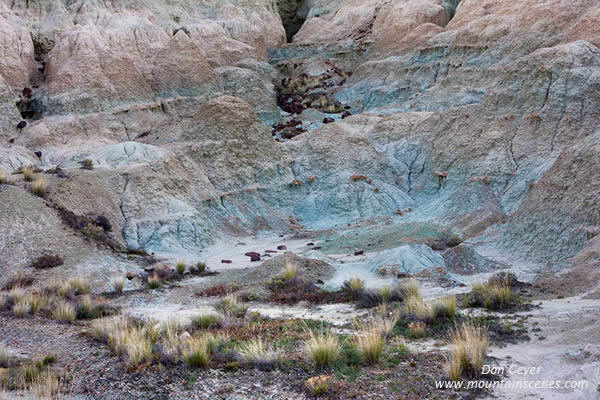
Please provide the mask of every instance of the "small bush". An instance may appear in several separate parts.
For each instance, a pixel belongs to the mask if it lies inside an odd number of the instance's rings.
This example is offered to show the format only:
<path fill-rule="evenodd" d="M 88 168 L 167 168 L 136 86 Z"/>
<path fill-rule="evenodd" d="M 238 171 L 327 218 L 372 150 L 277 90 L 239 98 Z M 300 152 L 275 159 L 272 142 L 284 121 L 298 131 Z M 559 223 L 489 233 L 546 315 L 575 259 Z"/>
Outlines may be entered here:
<path fill-rule="evenodd" d="M 62 301 L 57 304 L 53 314 L 54 319 L 62 322 L 71 323 L 75 321 L 76 317 L 76 311 L 74 307 L 69 303 Z"/>
<path fill-rule="evenodd" d="M 216 310 L 227 316 L 234 318 L 244 318 L 247 312 L 248 307 L 242 304 L 238 301 L 237 297 L 233 296 L 229 296 L 221 300 L 216 306 Z"/>
<path fill-rule="evenodd" d="M 48 269 L 57 267 L 64 264 L 64 260 L 60 256 L 56 255 L 48 254 L 44 254 L 33 261 L 29 266 L 36 269 Z"/>
<path fill-rule="evenodd" d="M 44 178 L 36 178 L 32 185 L 32 191 L 35 195 L 39 197 L 43 197 L 47 194 L 48 190 L 48 181 Z"/>
<path fill-rule="evenodd" d="M 448 375 L 452 380 L 457 381 L 461 379 L 465 374 L 471 377 L 475 377 L 479 376 L 487 354 L 487 349 L 489 342 L 487 332 L 482 328 L 464 324 L 451 332 L 451 340 L 454 345 L 454 349 L 447 361 L 446 368 Z"/>
<path fill-rule="evenodd" d="M 179 275 L 183 275 L 185 272 L 187 268 L 187 266 L 185 262 L 184 261 L 180 261 L 176 263 L 176 270 Z"/>
<path fill-rule="evenodd" d="M 322 375 L 320 376 L 312 377 L 306 380 L 305 384 L 310 391 L 316 396 L 322 396 L 326 394 L 329 390 L 329 382 L 331 377 L 326 375 Z"/>
<path fill-rule="evenodd" d="M 200 275 L 205 272 L 207 268 L 207 264 L 204 262 L 200 262 L 195 265 L 196 266 L 191 266 L 190 269 L 190 273 L 196 275 Z"/>
<path fill-rule="evenodd" d="M 125 284 L 125 279 L 123 278 L 115 278 L 111 281 L 111 285 L 115 293 L 119 293 L 119 294 L 123 292 Z"/>
<path fill-rule="evenodd" d="M 94 169 L 93 161 L 92 159 L 86 158 L 79 162 L 81 166 L 81 169 L 92 170 Z"/>
<path fill-rule="evenodd" d="M 34 168 L 30 167 L 26 167 L 22 169 L 21 172 L 25 181 L 28 182 L 33 182 L 35 177 L 35 172 Z"/>
<path fill-rule="evenodd" d="M 266 344 L 259 338 L 243 344 L 239 346 L 238 351 L 240 354 L 248 364 L 264 368 L 270 368 L 280 364 L 282 360 L 282 356 L 281 352 Z"/>
<path fill-rule="evenodd" d="M 149 277 L 148 278 L 148 288 L 151 289 L 156 289 L 161 287 L 162 283 L 160 278 L 155 272 L 155 274 Z"/>
<path fill-rule="evenodd" d="M 369 365 L 378 363 L 382 357 L 385 346 L 385 340 L 376 327 L 368 327 L 357 339 L 358 346 L 363 362 Z"/>
<path fill-rule="evenodd" d="M 317 368 L 331 367 L 341 355 L 342 348 L 337 337 L 331 333 L 316 335 L 311 331 L 311 337 L 305 344 L 305 352 L 307 355 L 313 362 Z"/>
<path fill-rule="evenodd" d="M 193 329 L 202 329 L 217 328 L 222 326 L 222 319 L 219 315 L 215 314 L 201 314 L 191 318 L 192 324 Z"/>
<path fill-rule="evenodd" d="M 201 368 L 205 367 L 209 364 L 210 360 L 210 351 L 207 341 L 196 338 L 190 338 L 184 342 L 182 350 L 183 359 L 190 367 L 195 368 Z"/>
<path fill-rule="evenodd" d="M 409 337 L 417 339 L 423 337 L 425 332 L 426 326 L 425 322 L 419 321 L 414 321 L 410 323 L 409 323 L 408 327 L 409 331 Z"/>

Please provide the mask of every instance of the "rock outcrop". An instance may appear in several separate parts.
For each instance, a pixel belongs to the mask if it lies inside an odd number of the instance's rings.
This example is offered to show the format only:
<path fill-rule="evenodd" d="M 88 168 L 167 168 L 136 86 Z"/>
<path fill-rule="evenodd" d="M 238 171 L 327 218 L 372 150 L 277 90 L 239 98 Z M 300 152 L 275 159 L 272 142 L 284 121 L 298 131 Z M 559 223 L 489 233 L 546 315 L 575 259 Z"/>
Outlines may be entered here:
<path fill-rule="evenodd" d="M 180 0 L 166 4 L 150 0 L 116 3 L 47 1 L 0 3 L 0 166 L 11 174 L 27 164 L 50 170 L 58 165 L 68 177 L 52 179 L 47 200 L 81 215 L 102 214 L 116 227 L 111 234 L 122 246 L 169 256 L 196 255 L 223 235 L 246 235 L 346 228 L 348 224 L 431 224 L 450 229 L 467 242 L 446 260 L 461 260 L 457 271 L 471 269 L 474 261 L 495 266 L 494 253 L 542 265 L 562 265 L 594 238 L 599 222 L 596 197 L 598 122 L 600 118 L 600 6 L 591 1 L 413 0 L 399 2 L 342 0 L 196 2 Z M 445 263 L 443 257 L 412 245 L 409 260 L 429 260 L 416 263 L 415 271 Z M 27 252 L 4 245 L 4 268 L 24 264 Z M 18 207 L 17 196 L 30 196 L 21 185 L 0 188 L 0 192 L 12 198 L 2 207 Z M 28 205 L 47 222 L 56 210 Z M 65 228 L 48 223 L 48 235 L 62 235 Z M 0 220 L 4 227 L 12 225 L 9 211 Z M 87 158 L 94 168 L 79 169 Z M 22 119 L 28 123 L 22 130 L 15 127 Z M 65 241 L 67 247 L 81 244 Z"/>

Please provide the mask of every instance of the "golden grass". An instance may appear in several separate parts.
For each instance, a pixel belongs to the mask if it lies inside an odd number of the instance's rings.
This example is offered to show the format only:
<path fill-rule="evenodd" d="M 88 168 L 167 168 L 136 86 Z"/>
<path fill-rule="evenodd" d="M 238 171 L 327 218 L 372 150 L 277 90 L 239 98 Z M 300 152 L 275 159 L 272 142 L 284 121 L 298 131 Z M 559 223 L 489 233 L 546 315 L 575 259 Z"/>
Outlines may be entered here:
<path fill-rule="evenodd" d="M 482 328 L 467 324 L 463 324 L 458 328 L 451 331 L 451 340 L 454 345 L 454 349 L 447 360 L 446 367 L 449 378 L 456 381 L 461 379 L 463 375 L 467 373 L 473 376 L 478 376 L 480 373 L 485 360 L 489 343 L 487 332 Z"/>
<path fill-rule="evenodd" d="M 76 317 L 76 311 L 74 307 L 69 303 L 64 301 L 60 301 L 56 306 L 54 310 L 53 315 L 54 319 L 62 322 L 71 323 L 75 321 Z"/>
<path fill-rule="evenodd" d="M 0 294 L 0 309 L 5 307 L 5 306 L 7 303 L 8 299 L 6 295 L 4 294 Z"/>
<path fill-rule="evenodd" d="M 158 339 L 158 331 L 152 327 L 135 324 L 125 317 L 124 316 L 104 318 L 93 321 L 91 326 L 95 337 L 100 340 L 107 342 L 113 351 L 119 354 L 123 354 L 127 356 L 127 361 L 129 366 L 135 366 L 150 359 L 153 354 L 153 345 Z"/>
<path fill-rule="evenodd" d="M 23 300 L 27 302 L 29 305 L 30 310 L 32 314 L 36 314 L 40 309 L 41 308 L 46 305 L 46 301 L 45 298 L 41 297 L 40 295 L 34 294 L 28 294 L 23 297 Z"/>
<path fill-rule="evenodd" d="M 407 312 L 413 315 L 418 319 L 424 321 L 429 322 L 433 321 L 434 317 L 434 310 L 431 304 L 425 302 L 421 297 L 411 296 L 405 300 L 405 305 Z"/>
<path fill-rule="evenodd" d="M 379 311 L 377 315 L 373 320 L 371 324 L 371 328 L 377 332 L 383 337 L 386 338 L 391 337 L 395 326 L 399 319 L 400 315 L 398 310 L 393 311 L 390 315 L 387 310 L 387 307 L 384 305 L 379 307 Z"/>
<path fill-rule="evenodd" d="M 248 307 L 241 303 L 236 296 L 230 295 L 219 302 L 216 307 L 216 310 L 229 317 L 234 318 L 244 318 L 247 312 Z"/>
<path fill-rule="evenodd" d="M 58 377 L 53 373 L 49 370 L 48 370 L 37 375 L 33 380 L 31 388 L 34 395 L 36 399 L 45 400 L 52 400 L 60 398 L 60 382 Z"/>
<path fill-rule="evenodd" d="M 81 277 L 76 277 L 69 280 L 69 288 L 73 291 L 75 295 L 89 294 L 91 290 L 91 286 L 90 282 L 87 278 Z"/>
<path fill-rule="evenodd" d="M 2 169 L 0 169 L 0 184 L 11 184 L 12 182 L 11 178 L 9 174 L 6 170 Z"/>
<path fill-rule="evenodd" d="M 364 363 L 370 365 L 379 363 L 383 354 L 385 347 L 385 340 L 377 326 L 372 325 L 367 327 L 358 337 L 357 340 L 358 348 Z"/>
<path fill-rule="evenodd" d="M 457 306 L 456 296 L 448 296 L 443 298 L 439 299 L 433 303 L 433 315 L 434 319 L 445 318 L 452 319 L 456 316 Z"/>
<path fill-rule="evenodd" d="M 32 192 L 39 197 L 43 197 L 47 194 L 48 190 L 48 182 L 45 178 L 39 177 L 33 181 L 32 186 Z"/>
<path fill-rule="evenodd" d="M 191 337 L 183 342 L 182 347 L 182 355 L 184 360 L 190 367 L 195 368 L 202 368 L 208 366 L 210 359 L 210 350 L 209 345 L 207 341 L 200 338 Z"/>
<path fill-rule="evenodd" d="M 361 279 L 357 277 L 356 278 L 352 278 L 345 281 L 344 280 L 343 287 L 347 290 L 354 295 L 356 295 L 363 291 L 365 286 L 365 282 Z"/>
<path fill-rule="evenodd" d="M 468 302 L 471 306 L 477 307 L 482 306 L 490 310 L 502 310 L 513 306 L 519 303 L 519 298 L 517 294 L 513 292 L 510 286 L 500 283 L 485 283 L 477 282 L 472 284 L 472 290 L 469 295 Z"/>
<path fill-rule="evenodd" d="M 22 169 L 21 172 L 25 181 L 27 182 L 31 182 L 34 180 L 35 176 L 35 170 L 31 167 L 26 167 Z"/>
<path fill-rule="evenodd" d="M 321 375 L 319 376 L 311 377 L 305 381 L 306 387 L 316 396 L 322 396 L 326 394 L 329 390 L 329 382 L 331 377 L 327 375 Z"/>
<path fill-rule="evenodd" d="M 296 278 L 298 275 L 298 267 L 292 262 L 288 260 L 286 260 L 285 265 L 285 267 L 282 273 L 282 277 L 285 281 L 289 281 Z"/>
<path fill-rule="evenodd" d="M 115 293 L 119 293 L 119 294 L 123 292 L 125 284 L 125 278 L 119 277 L 118 278 L 114 278 L 111 282 L 111 285 Z"/>
<path fill-rule="evenodd" d="M 416 279 L 410 279 L 402 284 L 401 286 L 405 296 L 405 298 L 410 298 L 412 297 L 417 298 L 421 298 L 420 284 L 419 283 Z"/>
<path fill-rule="evenodd" d="M 21 286 L 15 286 L 9 291 L 8 296 L 8 298 L 14 302 L 16 302 L 24 297 L 26 293 L 24 288 Z"/>
<path fill-rule="evenodd" d="M 255 365 L 256 364 L 277 364 L 281 362 L 282 358 L 282 353 L 271 346 L 264 343 L 261 338 L 258 338 L 242 344 L 238 348 L 239 353 L 247 363 Z"/>
<path fill-rule="evenodd" d="M 311 330 L 310 337 L 305 343 L 305 352 L 309 359 L 312 360 L 316 367 L 320 368 L 332 366 L 337 360 L 340 357 L 342 349 L 337 336 L 329 332 L 325 334 L 315 335 Z"/>
<path fill-rule="evenodd" d="M 416 339 L 416 338 L 420 338 L 424 336 L 425 328 L 426 330 L 426 325 L 424 322 L 420 321 L 414 321 L 410 323 L 409 323 L 408 327 L 409 331 L 409 336 Z"/>
<path fill-rule="evenodd" d="M 12 309 L 13 313 L 18 317 L 24 317 L 28 315 L 29 315 L 30 311 L 31 311 L 29 303 L 23 298 L 21 298 L 14 303 Z"/>

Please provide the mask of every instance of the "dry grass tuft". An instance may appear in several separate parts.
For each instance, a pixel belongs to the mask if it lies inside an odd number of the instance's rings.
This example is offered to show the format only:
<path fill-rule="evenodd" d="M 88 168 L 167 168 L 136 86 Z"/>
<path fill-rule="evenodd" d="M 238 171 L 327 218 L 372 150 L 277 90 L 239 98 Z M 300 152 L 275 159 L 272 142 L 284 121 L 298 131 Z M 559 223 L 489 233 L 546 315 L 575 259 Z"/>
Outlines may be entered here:
<path fill-rule="evenodd" d="M 416 339 L 424 336 L 426 325 L 424 322 L 420 321 L 414 321 L 410 323 L 409 323 L 408 327 L 409 331 L 409 336 Z"/>
<path fill-rule="evenodd" d="M 248 364 L 260 366 L 271 366 L 280 364 L 283 358 L 282 353 L 273 347 L 266 344 L 260 338 L 241 344 L 238 349 L 239 354 L 241 355 Z"/>
<path fill-rule="evenodd" d="M 363 330 L 362 334 L 358 335 L 357 342 L 358 346 L 363 362 L 370 365 L 379 363 L 383 354 L 385 347 L 385 339 L 381 334 L 377 326 L 373 325 Z"/>
<path fill-rule="evenodd" d="M 412 297 L 417 298 L 421 298 L 420 287 L 420 286 L 419 282 L 415 279 L 411 279 L 401 284 L 401 289 L 404 293 L 405 298 L 410 298 Z"/>
<path fill-rule="evenodd" d="M 236 296 L 231 295 L 221 300 L 217 305 L 216 310 L 220 312 L 226 316 L 233 318 L 244 318 L 249 308 L 242 303 L 241 304 Z"/>
<path fill-rule="evenodd" d="M 288 260 L 286 260 L 285 264 L 285 268 L 282 273 L 282 279 L 286 281 L 290 281 L 298 277 L 298 268 L 295 264 Z"/>
<path fill-rule="evenodd" d="M 49 400 L 58 399 L 60 396 L 60 382 L 58 377 L 53 373 L 49 370 L 48 370 L 37 375 L 33 380 L 31 388 L 34 394 L 36 399 L 45 400 Z"/>
<path fill-rule="evenodd" d="M 18 317 L 24 317 L 28 315 L 29 315 L 30 311 L 31 311 L 29 303 L 23 298 L 21 298 L 14 303 L 12 309 L 13 313 Z"/>
<path fill-rule="evenodd" d="M 107 342 L 113 351 L 117 353 L 126 355 L 129 366 L 135 366 L 150 359 L 153 353 L 153 345 L 158 339 L 158 331 L 142 324 L 136 324 L 124 317 L 111 317 L 109 318 L 104 318 L 94 321 L 91 326 L 95 337 L 99 340 Z"/>
<path fill-rule="evenodd" d="M 76 317 L 76 311 L 74 307 L 70 303 L 62 301 L 57 304 L 53 314 L 54 319 L 63 322 L 67 323 L 71 323 L 75 321 Z"/>
<path fill-rule="evenodd" d="M 26 167 L 21 170 L 24 180 L 27 182 L 31 182 L 34 181 L 35 176 L 35 172 L 34 168 L 30 167 Z"/>
<path fill-rule="evenodd" d="M 191 318 L 191 326 L 195 329 L 204 329 L 217 328 L 222 326 L 223 321 L 221 315 L 210 313 L 205 314 L 200 314 L 195 316 Z"/>
<path fill-rule="evenodd" d="M 449 378 L 455 381 L 460 380 L 463 375 L 467 374 L 473 378 L 479 375 L 485 360 L 489 343 L 487 332 L 483 328 L 470 325 L 464 324 L 451 332 L 451 340 L 455 347 L 447 361 L 446 368 Z"/>
<path fill-rule="evenodd" d="M 34 294 L 28 294 L 23 297 L 23 301 L 25 301 L 29 304 L 29 308 L 32 314 L 36 314 L 40 309 L 46 305 L 46 301 L 45 298 L 41 297 L 40 295 Z"/>
<path fill-rule="evenodd" d="M 305 352 L 307 355 L 313 362 L 317 368 L 322 368 L 332 366 L 341 355 L 342 348 L 336 335 L 329 332 L 325 334 L 315 335 L 311 330 L 310 337 L 305 344 Z"/>
<path fill-rule="evenodd" d="M 0 184 L 11 184 L 12 182 L 12 180 L 9 174 L 6 170 L 2 169 L 0 169 Z"/>
<path fill-rule="evenodd" d="M 119 293 L 120 294 L 123 292 L 125 284 L 125 278 L 119 277 L 118 278 L 114 278 L 111 282 L 111 285 L 115 293 Z"/>
<path fill-rule="evenodd" d="M 486 283 L 474 283 L 472 289 L 467 298 L 467 304 L 472 307 L 484 307 L 487 309 L 495 311 L 509 308 L 519 304 L 520 300 L 519 296 L 513 292 L 512 288 L 508 285 L 494 281 Z"/>
<path fill-rule="evenodd" d="M 182 354 L 183 358 L 188 365 L 193 368 L 202 368 L 208 366 L 210 359 L 210 353 L 209 343 L 205 340 L 198 338 L 191 337 L 184 341 L 182 348 Z"/>
<path fill-rule="evenodd" d="M 148 278 L 148 288 L 151 289 L 156 289 L 161 287 L 162 283 L 160 278 L 155 272 L 155 274 L 149 277 Z"/>
<path fill-rule="evenodd" d="M 44 197 L 48 192 L 48 181 L 44 178 L 39 177 L 35 179 L 32 185 L 32 191 L 36 196 L 40 197 Z"/>
<path fill-rule="evenodd" d="M 8 349 L 5 345 L 0 345 L 0 368 L 7 368 L 10 366 L 12 357 Z"/>

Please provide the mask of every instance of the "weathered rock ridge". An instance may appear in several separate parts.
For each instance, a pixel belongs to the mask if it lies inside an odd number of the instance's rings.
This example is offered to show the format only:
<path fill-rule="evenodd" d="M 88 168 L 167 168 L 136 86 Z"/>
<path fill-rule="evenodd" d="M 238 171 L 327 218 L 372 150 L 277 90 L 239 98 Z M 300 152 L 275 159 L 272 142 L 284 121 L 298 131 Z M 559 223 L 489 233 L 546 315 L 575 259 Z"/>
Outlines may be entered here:
<path fill-rule="evenodd" d="M 599 233 L 600 213 L 598 206 L 600 111 L 600 5 L 593 1 L 413 0 L 398 2 L 383 0 L 334 0 L 124 1 L 118 2 L 45 0 L 30 2 L 0 0 L 0 168 L 11 174 L 30 164 L 45 171 L 59 166 L 62 173 L 44 173 L 51 187 L 45 200 L 33 198 L 19 174 L 14 174 L 15 186 L 1 185 L 0 269 L 19 267 L 48 249 L 63 254 L 72 267 L 100 249 L 81 236 L 72 237 L 57 215 L 61 207 L 80 215 L 104 215 L 113 223 L 113 237 L 121 246 L 169 256 L 201 256 L 202 249 L 225 235 L 277 234 L 305 230 L 347 229 L 347 225 L 376 224 L 398 226 L 429 224 L 436 233 L 448 229 L 460 236 L 473 260 L 502 258 L 544 266 L 563 266 Z M 80 170 L 83 160 L 90 160 L 94 167 Z"/>

